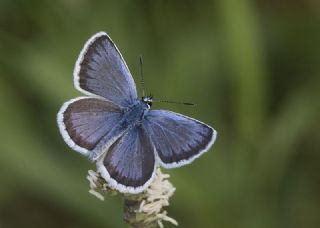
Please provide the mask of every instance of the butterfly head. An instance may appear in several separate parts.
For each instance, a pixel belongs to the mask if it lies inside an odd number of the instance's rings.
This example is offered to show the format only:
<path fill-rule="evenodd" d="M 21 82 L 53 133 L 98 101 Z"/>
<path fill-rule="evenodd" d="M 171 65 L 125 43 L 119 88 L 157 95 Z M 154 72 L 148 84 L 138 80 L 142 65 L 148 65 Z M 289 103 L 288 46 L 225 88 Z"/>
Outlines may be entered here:
<path fill-rule="evenodd" d="M 143 96 L 142 98 L 142 102 L 144 102 L 146 104 L 148 104 L 146 105 L 150 108 L 152 105 L 152 100 L 153 96 L 151 95 L 147 96 Z"/>

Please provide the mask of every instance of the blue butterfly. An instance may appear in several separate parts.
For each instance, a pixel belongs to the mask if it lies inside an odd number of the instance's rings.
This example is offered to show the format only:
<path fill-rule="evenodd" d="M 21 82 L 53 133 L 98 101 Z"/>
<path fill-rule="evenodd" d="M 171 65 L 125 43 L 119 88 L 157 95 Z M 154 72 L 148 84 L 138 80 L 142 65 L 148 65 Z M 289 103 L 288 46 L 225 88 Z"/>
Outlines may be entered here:
<path fill-rule="evenodd" d="M 88 96 L 75 98 L 63 104 L 57 116 L 58 125 L 63 138 L 72 149 L 88 157 L 97 163 L 97 170 L 110 186 L 124 193 L 138 193 L 144 191 L 151 183 L 155 175 L 155 169 L 158 164 L 166 168 L 173 168 L 188 164 L 208 150 L 214 143 L 217 133 L 213 128 L 199 121 L 180 114 L 164 110 L 151 110 L 152 98 L 147 96 L 138 99 L 135 83 L 127 66 L 117 47 L 105 32 L 99 32 L 90 38 L 84 46 L 76 62 L 73 75 L 75 88 Z"/>

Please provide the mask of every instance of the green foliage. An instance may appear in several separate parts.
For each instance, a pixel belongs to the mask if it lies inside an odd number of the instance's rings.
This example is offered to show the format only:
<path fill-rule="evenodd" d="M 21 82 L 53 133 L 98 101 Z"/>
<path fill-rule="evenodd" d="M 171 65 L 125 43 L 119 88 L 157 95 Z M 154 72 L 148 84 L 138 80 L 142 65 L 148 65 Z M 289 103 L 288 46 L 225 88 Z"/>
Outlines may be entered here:
<path fill-rule="evenodd" d="M 208 123 L 218 130 L 218 139 L 211 151 L 190 165 L 180 169 L 170 170 L 171 181 L 177 189 L 168 210 L 170 215 L 179 221 L 180 227 L 266 227 L 318 227 L 320 206 L 319 132 L 320 120 L 320 44 L 320 10 L 318 1 L 258 1 L 236 0 L 198 1 L 77 1 L 73 0 L 45 1 L 1 0 L 0 5 L 0 103 L 1 107 L 0 154 L 0 227 L 125 227 L 122 218 L 121 199 L 112 196 L 101 203 L 86 192 L 89 188 L 85 177 L 88 169 L 93 169 L 93 164 L 70 149 L 64 144 L 56 125 L 56 113 L 63 102 L 80 94 L 73 87 L 72 74 L 74 63 L 85 41 L 96 32 L 102 30 L 108 32 L 121 51 L 140 89 L 139 81 L 138 56 L 143 53 L 146 90 L 158 98 L 198 103 L 195 107 L 166 104 L 155 104 L 153 108 L 164 108 L 183 113 Z"/>

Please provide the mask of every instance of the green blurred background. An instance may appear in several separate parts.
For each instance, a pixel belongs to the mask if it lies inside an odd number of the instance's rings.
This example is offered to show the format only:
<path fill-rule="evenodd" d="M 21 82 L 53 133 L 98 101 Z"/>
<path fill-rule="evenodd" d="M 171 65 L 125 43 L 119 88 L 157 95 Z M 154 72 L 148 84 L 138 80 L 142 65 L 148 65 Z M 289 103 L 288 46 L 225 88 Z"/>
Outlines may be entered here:
<path fill-rule="evenodd" d="M 181 227 L 239 227 L 243 228 L 296 227 L 319 227 L 320 221 L 320 63 L 320 2 L 316 0 L 280 0 L 276 1 L 222 0 L 210 1 L 172 0 L 106 1 L 66 0 L 50 1 L 0 0 L 0 182 L 0 227 L 127 227 L 122 220 L 122 201 L 120 197 L 108 197 L 102 202 L 88 194 L 87 170 L 94 168 L 93 164 L 67 147 L 60 136 L 56 123 L 56 113 L 63 102 L 81 94 L 73 88 L 72 73 L 75 61 L 86 40 L 95 33 L 102 30 L 108 32 L 120 49 L 136 81 L 140 80 L 138 62 L 138 55 L 143 53 L 146 89 L 156 97 L 170 100 L 196 102 L 198 106 L 192 107 L 169 104 L 155 104 L 152 108 L 163 108 L 183 113 L 208 123 L 218 130 L 218 138 L 211 151 L 190 165 L 182 168 L 168 171 L 177 190 L 168 209 L 170 215 L 179 221 Z"/>

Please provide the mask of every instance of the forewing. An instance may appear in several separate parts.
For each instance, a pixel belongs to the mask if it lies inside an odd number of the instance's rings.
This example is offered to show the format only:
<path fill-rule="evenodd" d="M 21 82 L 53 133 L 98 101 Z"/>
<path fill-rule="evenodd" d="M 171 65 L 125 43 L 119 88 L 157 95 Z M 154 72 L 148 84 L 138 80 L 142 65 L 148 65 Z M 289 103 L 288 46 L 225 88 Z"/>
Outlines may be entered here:
<path fill-rule="evenodd" d="M 201 122 L 185 116 L 173 112 L 162 110 L 150 110 L 145 117 L 144 125 L 160 159 L 161 165 L 167 168 L 179 167 L 183 165 L 191 163 L 195 159 L 208 150 L 214 142 L 216 137 L 216 131 L 211 127 Z"/>
<path fill-rule="evenodd" d="M 115 142 L 108 150 L 104 158 L 97 162 L 98 170 L 110 185 L 121 192 L 128 193 L 138 193 L 146 189 L 149 185 L 154 177 L 155 165 L 155 158 L 154 149 L 142 125 L 139 125 L 132 128 Z"/>
<path fill-rule="evenodd" d="M 75 150 L 85 155 L 89 155 L 92 149 L 93 150 L 103 137 L 107 135 L 122 118 L 122 112 L 120 108 L 111 102 L 103 99 L 84 97 L 80 97 L 75 99 L 74 99 L 67 102 L 63 105 L 58 113 L 57 120 L 60 131 L 66 143 Z"/>
<path fill-rule="evenodd" d="M 125 62 L 116 46 L 108 35 L 103 32 L 99 32 L 89 39 L 86 43 L 79 56 L 74 69 L 74 83 L 76 88 L 82 92 L 89 95 L 99 95 L 116 104 L 125 107 L 131 104 L 137 97 L 136 87 L 130 72 Z"/>

